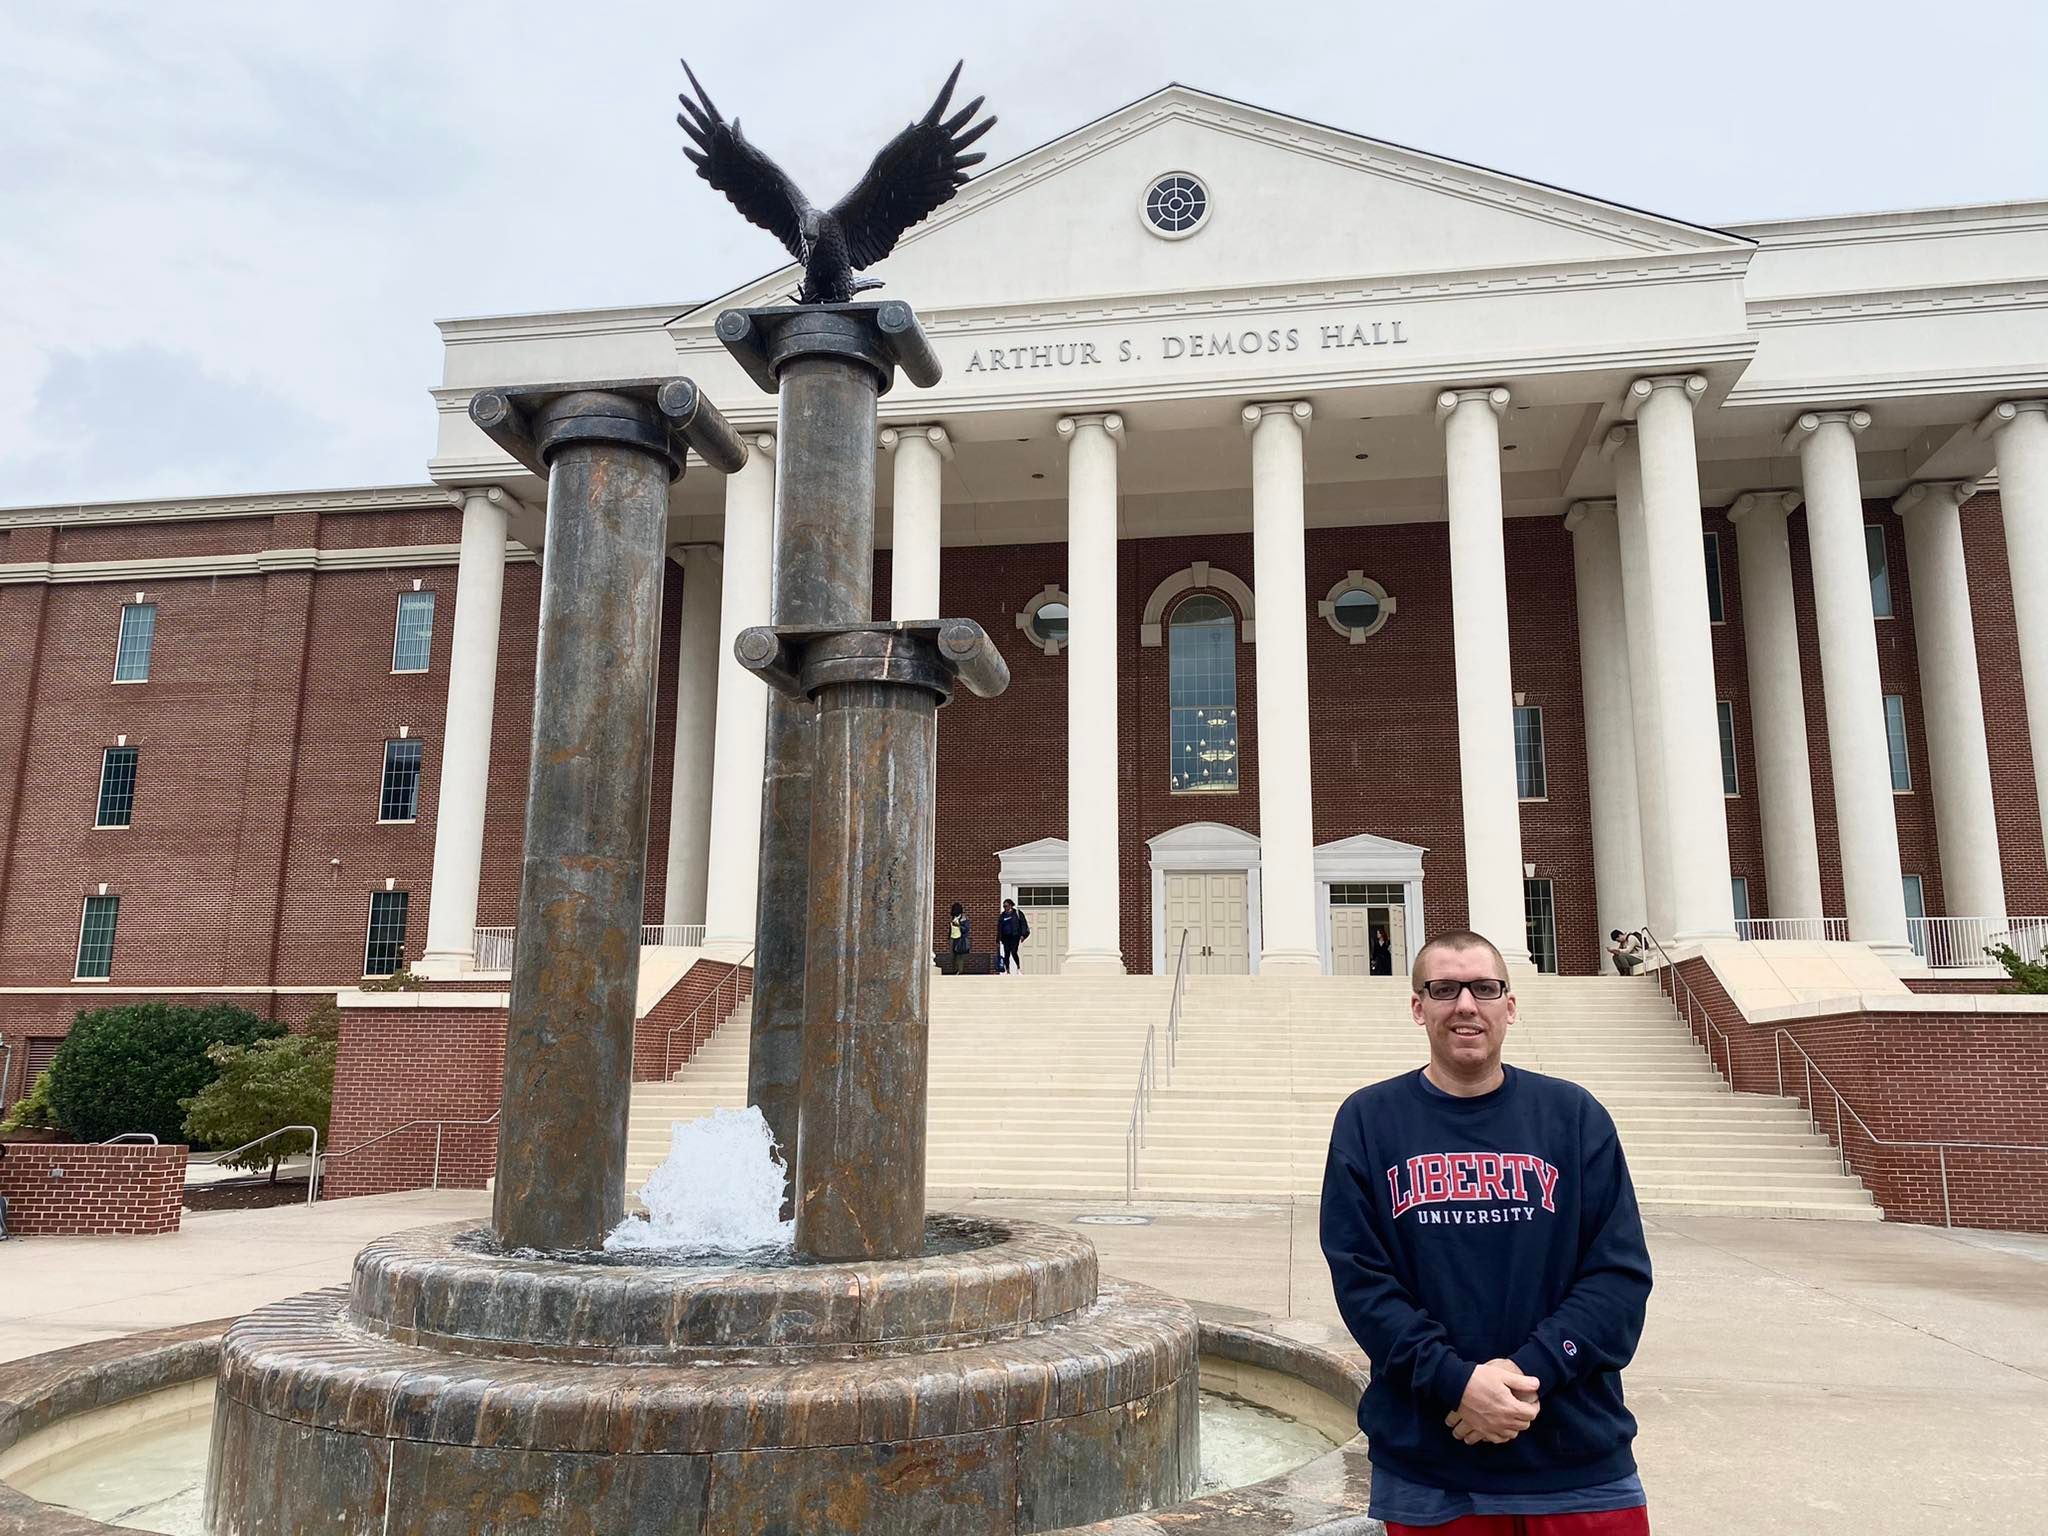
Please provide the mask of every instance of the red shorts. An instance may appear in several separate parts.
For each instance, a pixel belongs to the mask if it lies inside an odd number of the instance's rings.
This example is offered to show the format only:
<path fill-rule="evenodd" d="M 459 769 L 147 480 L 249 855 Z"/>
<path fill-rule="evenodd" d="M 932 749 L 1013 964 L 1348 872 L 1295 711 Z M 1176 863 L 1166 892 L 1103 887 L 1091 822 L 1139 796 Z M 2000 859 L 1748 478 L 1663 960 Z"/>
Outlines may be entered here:
<path fill-rule="evenodd" d="M 1437 1525 L 1415 1526 L 1388 1521 L 1384 1524 L 1389 1536 L 1650 1536 L 1646 1507 L 1640 1506 L 1628 1509 L 1587 1513 L 1519 1515 L 1470 1515 Z"/>

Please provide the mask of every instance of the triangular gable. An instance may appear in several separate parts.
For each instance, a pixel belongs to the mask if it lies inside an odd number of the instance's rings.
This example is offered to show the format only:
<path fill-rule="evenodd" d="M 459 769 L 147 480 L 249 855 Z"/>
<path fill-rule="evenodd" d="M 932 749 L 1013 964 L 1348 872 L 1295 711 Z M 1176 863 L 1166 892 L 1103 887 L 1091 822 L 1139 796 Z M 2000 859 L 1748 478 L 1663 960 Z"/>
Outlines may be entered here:
<path fill-rule="evenodd" d="M 1173 294 L 1398 275 L 1642 261 L 1753 249 L 1743 238 L 1251 106 L 1174 84 L 988 171 L 905 239 L 871 274 L 925 311 L 1066 302 L 1150 292 Z M 1160 240 L 1143 223 L 1141 201 L 1154 178 L 1173 171 L 1199 176 L 1213 199 L 1205 224 L 1185 240 Z M 788 265 L 693 313 L 699 324 L 730 305 L 779 302 L 796 283 L 795 267 Z"/>
<path fill-rule="evenodd" d="M 1317 846 L 1313 853 L 1314 873 L 1317 881 L 1404 881 L 1420 879 L 1426 848 L 1367 833 L 1363 833 Z"/>

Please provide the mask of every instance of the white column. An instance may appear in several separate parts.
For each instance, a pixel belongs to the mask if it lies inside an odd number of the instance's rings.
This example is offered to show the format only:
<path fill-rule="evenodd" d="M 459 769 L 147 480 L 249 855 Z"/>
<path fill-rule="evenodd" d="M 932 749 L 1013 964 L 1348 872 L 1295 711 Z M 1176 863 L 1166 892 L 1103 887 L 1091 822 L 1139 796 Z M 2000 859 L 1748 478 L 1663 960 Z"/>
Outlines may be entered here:
<path fill-rule="evenodd" d="M 1322 973 L 1313 855 L 1307 642 L 1308 603 L 1305 567 L 1304 439 L 1313 411 L 1307 401 L 1246 405 L 1241 416 L 1251 436 L 1254 587 L 1259 620 L 1255 657 L 1258 714 L 1259 818 L 1261 874 L 1261 973 Z"/>
<path fill-rule="evenodd" d="M 1850 937 L 1903 957 L 1909 948 L 1864 529 L 1864 518 L 1854 436 L 1872 420 L 1866 411 L 1803 413 L 1786 440 L 1801 458 L 1830 753 Z"/>
<path fill-rule="evenodd" d="M 668 925 L 695 925 L 704 923 L 709 862 L 716 713 L 720 669 L 721 557 L 718 547 L 703 544 L 679 547 L 673 554 L 684 573 L 678 657 L 672 785 L 663 921 Z"/>
<path fill-rule="evenodd" d="M 2048 398 L 2001 402 L 1986 418 L 1980 429 L 1992 435 L 1995 452 L 2031 750 L 2041 825 L 2048 830 Z"/>
<path fill-rule="evenodd" d="M 508 522 L 517 502 L 503 489 L 473 487 L 460 491 L 463 514 L 437 805 L 434 859 L 422 970 L 442 974 L 472 970 L 483 848 Z"/>
<path fill-rule="evenodd" d="M 1573 542 L 1595 882 L 1597 931 L 1603 952 L 1611 930 L 1633 931 L 1646 921 L 1645 888 L 1630 678 L 1630 665 L 1617 509 L 1612 502 L 1577 502 L 1564 520 Z"/>
<path fill-rule="evenodd" d="M 940 618 L 941 484 L 942 462 L 953 454 L 949 436 L 942 425 L 885 428 L 879 436 L 883 447 L 893 453 L 891 577 L 891 617 L 897 621 Z"/>
<path fill-rule="evenodd" d="M 753 948 L 758 888 L 760 813 L 764 774 L 768 689 L 739 664 L 732 647 L 742 628 L 770 623 L 775 464 L 775 435 L 763 433 L 750 437 L 747 462 L 726 483 L 710 831 L 705 911 L 705 946 L 737 960 Z"/>
<path fill-rule="evenodd" d="M 1769 916 L 1775 918 L 1820 918 L 1824 915 L 1787 521 L 1801 500 L 1797 493 L 1769 492 L 1742 495 L 1728 514 L 1736 529 L 1752 735 L 1757 768 Z"/>
<path fill-rule="evenodd" d="M 1498 418 L 1510 399 L 1506 388 L 1444 391 L 1436 401 L 1445 441 L 1460 776 L 1469 926 L 1495 943 L 1510 965 L 1529 965 L 1513 736 L 1513 702 L 1508 633 Z M 1261 605 L 1261 645 L 1269 618 Z"/>
<path fill-rule="evenodd" d="M 1062 967 L 1064 973 L 1122 973 L 1117 714 L 1118 454 L 1123 432 L 1122 418 L 1114 413 L 1061 418 L 1057 434 L 1068 443 L 1069 506 L 1068 776 L 1069 910 L 1070 946 Z"/>
<path fill-rule="evenodd" d="M 1663 779 L 1661 787 L 1670 860 L 1672 938 L 1681 944 L 1733 936 L 1733 909 L 1705 568 L 1693 407 L 1707 386 L 1703 378 L 1695 375 L 1639 379 L 1631 385 L 1626 408 L 1635 420 L 1658 684 Z"/>
<path fill-rule="evenodd" d="M 1977 660 L 1976 642 L 1959 508 L 1976 490 L 1975 483 L 1950 481 L 1912 486 L 1894 503 L 1904 522 L 1923 707 L 1946 915 L 2005 917 L 2005 893 Z"/>
<path fill-rule="evenodd" d="M 1674 935 L 1671 858 L 1664 789 L 1661 698 L 1648 532 L 1644 514 L 1637 433 L 1632 425 L 1610 428 L 1602 452 L 1613 460 L 1616 482 L 1617 530 L 1622 572 L 1645 899 L 1643 919 L 1657 937 L 1668 940 Z M 1624 931 L 1638 925 L 1623 922 Z"/>

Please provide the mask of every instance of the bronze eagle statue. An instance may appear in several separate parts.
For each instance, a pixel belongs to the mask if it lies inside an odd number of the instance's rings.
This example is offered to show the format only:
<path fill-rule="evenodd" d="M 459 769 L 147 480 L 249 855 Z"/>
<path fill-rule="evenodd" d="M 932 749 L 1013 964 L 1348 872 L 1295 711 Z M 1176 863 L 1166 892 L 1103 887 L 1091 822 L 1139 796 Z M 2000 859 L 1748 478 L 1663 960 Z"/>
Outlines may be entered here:
<path fill-rule="evenodd" d="M 799 305 L 847 303 L 858 291 L 881 286 L 880 281 L 852 275 L 887 257 L 902 234 L 948 201 L 985 154 L 964 152 L 996 123 L 992 115 L 969 127 L 984 98 L 978 97 L 949 117 L 946 113 L 963 64 L 957 62 L 929 111 L 898 133 L 880 152 L 857 184 L 830 209 L 817 209 L 780 167 L 743 137 L 738 120 L 725 122 L 686 62 L 682 62 L 695 96 L 679 94 L 683 110 L 676 118 L 691 142 L 683 149 L 701 177 L 753 224 L 773 233 L 804 269 L 803 284 L 794 298 Z"/>

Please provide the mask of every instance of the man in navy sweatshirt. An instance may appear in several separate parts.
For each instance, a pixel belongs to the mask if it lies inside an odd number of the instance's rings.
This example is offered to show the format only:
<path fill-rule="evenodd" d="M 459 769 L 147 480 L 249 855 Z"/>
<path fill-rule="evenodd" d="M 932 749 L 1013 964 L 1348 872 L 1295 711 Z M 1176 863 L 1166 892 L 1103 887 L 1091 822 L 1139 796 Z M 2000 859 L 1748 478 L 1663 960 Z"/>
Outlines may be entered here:
<path fill-rule="evenodd" d="M 1462 931 L 1433 938 L 1414 959 L 1412 1014 L 1429 1038 L 1427 1067 L 1356 1091 L 1337 1112 L 1321 1201 L 1321 1239 L 1340 1312 L 1373 1367 L 1358 1414 L 1374 1470 L 1370 1512 L 1399 1536 L 1647 1536 L 1645 1497 L 1630 1447 L 1637 1425 L 1624 1404 L 1619 1374 L 1638 1346 L 1652 1277 L 1634 1190 L 1610 1115 L 1579 1085 L 1502 1064 L 1502 1045 L 1518 1008 L 1499 950 L 1481 935 Z"/>

